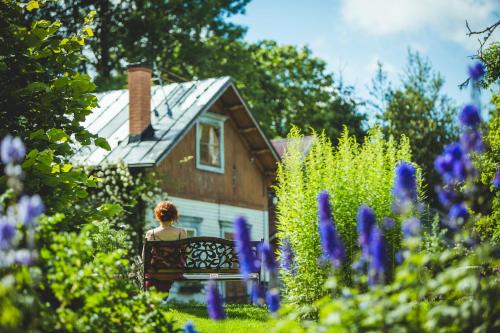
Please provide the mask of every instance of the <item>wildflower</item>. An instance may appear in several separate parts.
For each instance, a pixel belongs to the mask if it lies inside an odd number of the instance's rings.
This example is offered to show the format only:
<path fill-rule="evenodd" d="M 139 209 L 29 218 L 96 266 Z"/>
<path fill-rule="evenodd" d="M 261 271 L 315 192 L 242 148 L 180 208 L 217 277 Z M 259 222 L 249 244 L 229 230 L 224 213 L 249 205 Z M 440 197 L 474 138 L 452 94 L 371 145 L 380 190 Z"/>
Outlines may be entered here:
<path fill-rule="evenodd" d="M 421 223 L 419 219 L 413 217 L 404 222 L 402 228 L 403 234 L 405 238 L 417 236 L 420 232 L 421 227 Z"/>
<path fill-rule="evenodd" d="M 479 61 L 478 61 L 473 64 L 474 65 L 469 66 L 468 71 L 469 75 L 472 80 L 477 81 L 483 77 L 485 73 L 485 67 L 483 63 Z"/>
<path fill-rule="evenodd" d="M 235 241 L 236 245 L 236 250 L 238 255 L 240 270 L 241 273 L 247 275 L 254 272 L 258 271 L 257 259 L 252 249 L 249 230 L 245 217 L 238 217 L 234 222 Z"/>
<path fill-rule="evenodd" d="M 338 267 L 344 259 L 345 253 L 343 244 L 337 232 L 331 216 L 331 209 L 329 201 L 329 196 L 326 191 L 322 191 L 318 196 L 318 208 L 319 226 L 319 230 L 323 252 L 330 260 L 334 266 Z"/>
<path fill-rule="evenodd" d="M 208 285 L 207 296 L 207 307 L 208 313 L 210 318 L 214 320 L 222 320 L 226 318 L 223 301 L 216 284 L 214 281 L 210 281 Z"/>
<path fill-rule="evenodd" d="M 383 218 L 382 225 L 385 230 L 389 230 L 395 227 L 395 223 L 394 219 L 385 217 L 387 218 Z"/>
<path fill-rule="evenodd" d="M 3 163 L 6 164 L 14 163 L 18 163 L 22 161 L 25 155 L 26 151 L 25 147 L 21 139 L 18 137 L 13 138 L 12 136 L 8 135 L 2 140 L 0 149 L 1 151 L 0 155 Z"/>
<path fill-rule="evenodd" d="M 415 167 L 411 164 L 406 162 L 401 162 L 396 166 L 394 184 L 393 191 L 393 195 L 398 199 L 403 202 L 408 201 L 415 201 L 417 198 L 417 192 L 416 171 Z"/>
<path fill-rule="evenodd" d="M 281 248 L 280 246 L 281 256 L 281 267 L 288 271 L 291 271 L 293 262 L 294 256 L 293 250 L 289 241 L 288 238 L 285 238 L 282 243 Z"/>
<path fill-rule="evenodd" d="M 448 214 L 448 218 L 453 222 L 455 223 L 462 224 L 466 222 L 469 218 L 469 214 L 467 210 L 467 208 L 464 203 L 459 203 L 461 204 L 456 204 L 452 206 L 451 207 Z"/>
<path fill-rule="evenodd" d="M 183 328 L 183 333 L 198 333 L 195 328 L 192 322 L 190 321 L 186 323 Z"/>
<path fill-rule="evenodd" d="M 25 195 L 19 200 L 18 207 L 18 213 L 21 220 L 26 225 L 32 225 L 34 220 L 44 212 L 45 208 L 41 199 L 39 195 L 35 195 L 31 197 Z"/>
<path fill-rule="evenodd" d="M 359 237 L 359 242 L 363 250 L 363 252 L 366 256 L 368 253 L 368 247 L 373 229 L 376 224 L 376 218 L 374 213 L 372 209 L 366 205 L 362 205 L 358 210 L 357 219 L 357 225 Z"/>
<path fill-rule="evenodd" d="M 451 206 L 456 200 L 457 199 L 457 195 L 453 191 L 441 188 L 437 189 L 438 198 L 439 202 L 445 207 Z"/>
<path fill-rule="evenodd" d="M 462 148 L 467 152 L 483 152 L 484 150 L 484 143 L 482 139 L 481 133 L 477 130 L 472 130 L 474 131 L 468 131 L 462 134 L 460 141 Z"/>
<path fill-rule="evenodd" d="M 266 294 L 266 303 L 271 313 L 274 313 L 279 310 L 280 306 L 280 298 L 278 290 L 273 288 L 269 290 Z"/>
<path fill-rule="evenodd" d="M 272 248 L 268 243 L 263 243 L 259 245 L 258 251 L 260 255 L 260 257 L 262 261 L 262 265 L 270 272 L 274 272 L 277 270 L 277 266 Z"/>
<path fill-rule="evenodd" d="M 493 179 L 493 187 L 497 189 L 500 189 L 500 168 L 498 168 L 496 173 Z"/>
<path fill-rule="evenodd" d="M 16 250 L 15 256 L 15 260 L 14 258 L 15 263 L 23 265 L 29 265 L 33 263 L 34 259 L 36 259 L 36 253 L 28 250 L 26 249 L 21 249 L 17 251 Z"/>
<path fill-rule="evenodd" d="M 254 304 L 261 305 L 264 303 L 265 299 L 265 295 L 266 293 L 264 285 L 258 282 L 255 282 L 252 286 L 252 294 L 251 292 L 252 299 L 252 303 Z"/>
<path fill-rule="evenodd" d="M 465 153 L 460 145 L 456 142 L 447 146 L 444 150 L 443 154 L 437 157 L 435 161 L 435 168 L 441 175 L 446 184 L 464 181 L 467 177 L 475 175 L 475 171 L 469 158 Z"/>
<path fill-rule="evenodd" d="M 384 236 L 377 226 L 375 226 L 372 231 L 372 236 L 371 234 L 369 248 L 371 260 L 370 262 L 370 266 L 376 274 L 381 274 L 385 272 L 386 267 L 388 258 L 387 255 L 387 251 Z"/>
<path fill-rule="evenodd" d="M 481 121 L 481 118 L 479 113 L 479 109 L 473 104 L 466 104 L 462 109 L 459 115 L 459 120 L 462 126 L 473 128 L 477 128 Z"/>
<path fill-rule="evenodd" d="M 9 245 L 11 241 L 14 237 L 16 232 L 16 228 L 14 224 L 10 222 L 7 218 L 3 217 L 0 217 L 0 249 L 6 249 Z"/>

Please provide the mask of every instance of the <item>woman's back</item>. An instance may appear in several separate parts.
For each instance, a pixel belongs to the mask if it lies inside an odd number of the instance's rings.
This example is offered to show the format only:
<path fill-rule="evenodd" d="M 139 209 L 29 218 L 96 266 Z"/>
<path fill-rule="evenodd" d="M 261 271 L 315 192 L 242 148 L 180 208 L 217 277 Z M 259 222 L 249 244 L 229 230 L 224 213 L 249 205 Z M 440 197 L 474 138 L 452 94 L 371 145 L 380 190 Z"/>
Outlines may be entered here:
<path fill-rule="evenodd" d="M 169 241 L 182 239 L 187 238 L 187 234 L 185 229 L 177 227 L 171 226 L 163 227 L 165 226 L 160 226 L 150 230 L 146 234 L 146 238 L 148 241 L 155 240 Z"/>

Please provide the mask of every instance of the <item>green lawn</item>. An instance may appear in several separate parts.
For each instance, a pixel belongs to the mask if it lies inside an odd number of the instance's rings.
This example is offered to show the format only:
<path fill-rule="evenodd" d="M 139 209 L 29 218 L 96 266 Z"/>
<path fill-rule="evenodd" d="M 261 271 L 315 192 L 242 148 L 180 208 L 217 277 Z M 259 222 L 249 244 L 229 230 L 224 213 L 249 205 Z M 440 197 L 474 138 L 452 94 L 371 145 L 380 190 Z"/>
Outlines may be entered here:
<path fill-rule="evenodd" d="M 227 318 L 222 321 L 214 321 L 208 318 L 206 307 L 201 305 L 177 305 L 170 308 L 172 319 L 174 319 L 183 326 L 188 321 L 192 321 L 199 333 L 260 333 L 269 332 L 270 324 L 271 319 L 266 309 L 249 305 L 227 305 L 226 310 Z"/>

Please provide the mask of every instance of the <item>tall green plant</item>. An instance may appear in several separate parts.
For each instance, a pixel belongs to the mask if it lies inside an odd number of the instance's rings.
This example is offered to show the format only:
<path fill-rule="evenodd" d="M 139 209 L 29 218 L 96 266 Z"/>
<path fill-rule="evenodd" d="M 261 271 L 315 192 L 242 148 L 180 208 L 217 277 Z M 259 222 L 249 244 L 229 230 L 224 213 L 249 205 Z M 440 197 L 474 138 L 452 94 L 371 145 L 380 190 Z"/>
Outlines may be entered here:
<path fill-rule="evenodd" d="M 344 131 L 335 150 L 328 138 L 324 134 L 314 135 L 313 145 L 306 156 L 302 150 L 302 137 L 298 129 L 294 128 L 289 135 L 290 142 L 278 170 L 276 193 L 279 199 L 277 204 L 278 228 L 278 238 L 289 240 L 295 255 L 295 265 L 291 271 L 282 273 L 285 294 L 290 302 L 310 303 L 322 296 L 325 292 L 323 288 L 329 268 L 317 259 L 321 254 L 318 232 L 317 215 L 317 194 L 322 190 L 327 190 L 331 195 L 331 200 L 335 222 L 346 248 L 346 258 L 341 280 L 348 284 L 352 283 L 352 279 L 347 268 L 351 266 L 359 250 L 357 241 L 356 218 L 358 207 L 365 203 L 373 208 L 381 224 L 383 216 L 392 216 L 395 220 L 395 226 L 386 232 L 390 245 L 391 259 L 400 246 L 400 222 L 392 212 L 391 206 L 393 201 L 392 190 L 395 165 L 401 160 L 412 161 L 409 140 L 403 136 L 398 144 L 394 139 L 385 140 L 380 130 L 372 130 L 366 138 L 363 145 L 358 144 L 355 138 L 350 136 L 347 130 Z"/>

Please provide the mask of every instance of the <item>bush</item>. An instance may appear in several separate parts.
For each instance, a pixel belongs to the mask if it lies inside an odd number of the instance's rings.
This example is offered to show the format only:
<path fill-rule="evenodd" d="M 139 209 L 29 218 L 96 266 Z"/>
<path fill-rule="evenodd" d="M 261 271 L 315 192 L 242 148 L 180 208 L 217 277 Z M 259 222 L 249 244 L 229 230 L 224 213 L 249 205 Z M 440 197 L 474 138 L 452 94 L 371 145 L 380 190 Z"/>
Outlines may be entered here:
<path fill-rule="evenodd" d="M 129 278 L 129 262 L 126 258 L 127 252 L 120 249 L 109 252 L 96 252 L 92 236 L 95 232 L 95 225 L 86 225 L 80 233 L 67 233 L 53 234 L 52 243 L 41 251 L 43 266 L 46 270 L 45 293 L 41 316 L 41 331 L 80 332 L 155 332 L 160 328 L 165 332 L 173 332 L 173 322 L 167 315 L 167 310 L 161 301 L 166 295 L 154 292 L 141 293 Z M 41 224 L 42 229 L 47 225 L 57 224 L 63 217 L 59 216 L 44 219 Z"/>
<path fill-rule="evenodd" d="M 373 208 L 380 224 L 383 217 L 390 216 L 395 218 L 398 227 L 401 221 L 392 212 L 391 208 L 393 199 L 392 195 L 393 175 L 395 166 L 400 160 L 411 161 L 411 155 L 408 138 L 402 137 L 399 145 L 394 139 L 385 140 L 378 129 L 372 130 L 365 139 L 365 143 L 361 145 L 345 130 L 335 150 L 329 140 L 323 135 L 315 135 L 312 146 L 307 156 L 303 156 L 301 144 L 301 135 L 296 128 L 289 135 L 290 142 L 278 170 L 276 193 L 279 199 L 277 206 L 278 225 L 278 236 L 281 240 L 288 239 L 295 254 L 295 265 L 291 272 L 286 271 L 282 273 L 284 284 L 284 293 L 290 302 L 304 304 L 313 302 L 326 293 L 323 288 L 328 272 L 327 267 L 318 262 L 321 252 L 318 234 L 317 211 L 317 194 L 322 190 L 327 190 L 331 195 L 334 220 L 346 248 L 346 258 L 343 271 L 340 277 L 344 283 L 351 284 L 350 267 L 355 256 L 359 252 L 356 227 L 356 216 L 360 204 L 366 204 Z M 400 245 L 400 228 L 394 228 L 385 236 L 389 239 L 391 260 L 394 267 L 394 256 Z"/>

